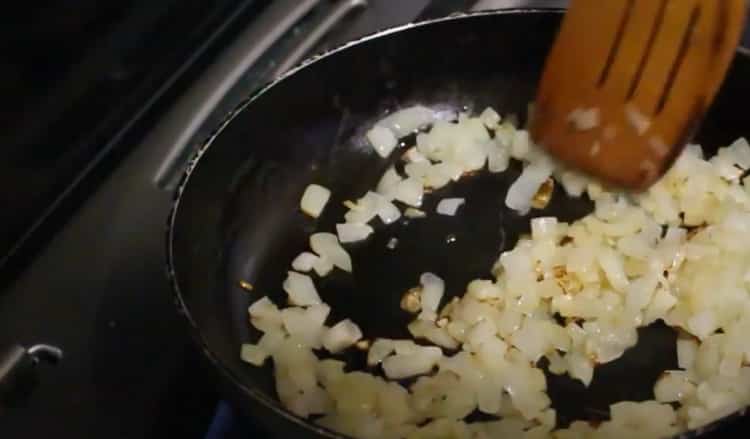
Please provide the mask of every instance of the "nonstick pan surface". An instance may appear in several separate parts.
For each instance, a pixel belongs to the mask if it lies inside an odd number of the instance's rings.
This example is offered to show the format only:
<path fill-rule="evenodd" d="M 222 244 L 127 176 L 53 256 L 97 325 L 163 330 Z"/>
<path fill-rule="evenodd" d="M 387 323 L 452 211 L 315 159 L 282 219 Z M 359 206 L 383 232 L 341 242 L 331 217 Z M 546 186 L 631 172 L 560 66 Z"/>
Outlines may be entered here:
<path fill-rule="evenodd" d="M 168 227 L 168 268 L 178 302 L 196 340 L 221 379 L 225 393 L 245 413 L 277 437 L 337 436 L 285 412 L 276 399 L 271 364 L 255 369 L 239 359 L 240 344 L 255 341 L 259 334 L 247 324 L 247 306 L 265 294 L 283 304 L 281 284 L 293 258 L 307 248 L 308 236 L 315 231 L 333 231 L 345 211 L 341 201 L 357 198 L 374 186 L 391 162 L 379 158 L 364 141 L 364 132 L 385 113 L 417 103 L 428 106 L 479 111 L 491 105 L 502 114 L 517 113 L 523 119 L 527 103 L 532 100 L 544 59 L 558 28 L 561 12 L 553 10 L 509 10 L 447 18 L 406 26 L 367 37 L 307 62 L 247 100 L 217 129 L 191 163 L 178 190 Z M 505 191 L 520 172 L 514 168 L 503 174 L 480 173 L 426 196 L 424 210 L 434 212 L 436 201 L 445 197 L 466 197 L 467 203 L 456 217 L 432 215 L 424 220 L 401 220 L 391 226 L 375 225 L 376 233 L 367 241 L 349 248 L 355 267 L 351 276 L 338 271 L 316 283 L 323 299 L 332 306 L 331 321 L 347 317 L 358 323 L 367 337 L 409 337 L 406 326 L 411 317 L 399 308 L 400 294 L 418 283 L 419 273 L 432 270 L 446 280 L 446 298 L 462 294 L 469 279 L 489 278 L 491 266 L 502 251 L 512 248 L 520 234 L 528 233 L 530 216 L 519 216 L 504 206 Z M 639 331 L 639 343 L 620 359 L 597 368 L 590 388 L 569 378 L 548 375 L 548 388 L 561 426 L 577 419 L 606 420 L 609 404 L 619 401 L 653 399 L 652 386 L 662 371 L 676 367 L 675 333 L 659 323 Z M 709 147 L 721 146 L 749 131 L 746 107 L 750 101 L 750 56 L 739 51 L 733 68 L 697 139 Z M 586 199 L 569 199 L 558 189 L 547 209 L 532 212 L 532 216 L 554 216 L 570 222 L 587 214 L 593 205 Z M 307 184 L 315 182 L 332 189 L 333 195 L 323 216 L 316 221 L 299 212 L 298 201 Z M 354 368 L 363 366 L 363 354 L 348 354 L 347 360 Z M 249 293 L 238 286 L 242 278 L 256 287 Z M 385 246 L 393 236 L 400 241 L 395 251 Z"/>

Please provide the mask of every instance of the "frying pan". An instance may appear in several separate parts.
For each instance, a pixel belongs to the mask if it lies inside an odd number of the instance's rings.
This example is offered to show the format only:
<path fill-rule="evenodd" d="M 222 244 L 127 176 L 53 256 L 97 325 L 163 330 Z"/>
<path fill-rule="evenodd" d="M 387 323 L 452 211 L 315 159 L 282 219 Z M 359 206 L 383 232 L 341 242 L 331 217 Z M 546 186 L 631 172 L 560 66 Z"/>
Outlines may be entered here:
<path fill-rule="evenodd" d="M 517 9 L 463 15 L 403 26 L 371 35 L 310 60 L 253 95 L 226 118 L 192 160 L 178 188 L 168 224 L 168 270 L 179 306 L 198 344 L 220 378 L 223 391 L 239 411 L 277 437 L 342 437 L 286 412 L 276 399 L 271 364 L 256 369 L 239 359 L 240 344 L 255 341 L 259 334 L 248 325 L 246 308 L 264 294 L 283 304 L 281 284 L 294 256 L 307 249 L 308 235 L 316 231 L 332 231 L 344 213 L 343 200 L 356 198 L 374 186 L 390 163 L 376 155 L 364 140 L 364 132 L 388 111 L 418 103 L 429 106 L 480 111 L 490 104 L 502 114 L 524 113 L 562 16 L 559 10 Z M 487 276 L 499 253 L 512 247 L 520 235 L 529 232 L 529 216 L 520 216 L 504 207 L 505 192 L 520 170 L 513 168 L 502 174 L 484 174 L 464 179 L 426 197 L 424 210 L 433 212 L 437 199 L 456 196 L 468 199 L 460 215 L 453 217 L 432 215 L 426 220 L 403 220 L 387 227 L 379 224 L 370 240 L 348 247 L 354 262 L 353 275 L 337 272 L 316 282 L 319 292 L 332 309 L 331 322 L 347 316 L 358 323 L 367 337 L 409 337 L 406 327 L 410 316 L 399 308 L 400 293 L 416 284 L 420 272 L 433 271 L 446 280 L 446 296 L 461 295 L 468 280 Z M 609 404 L 619 401 L 653 399 L 652 386 L 662 370 L 676 367 L 675 333 L 660 323 L 640 330 L 639 343 L 620 359 L 597 368 L 590 389 L 567 377 L 548 376 L 548 388 L 561 426 L 575 419 L 606 420 Z M 749 131 L 745 107 L 750 100 L 750 53 L 739 51 L 724 88 L 696 138 L 709 148 L 724 144 Z M 590 200 L 569 198 L 556 190 L 550 205 L 532 216 L 553 216 L 571 222 L 592 210 Z M 299 212 L 298 203 L 304 188 L 313 181 L 332 189 L 333 196 L 321 218 L 313 220 Z M 684 434 L 686 439 L 709 433 L 719 425 L 742 416 L 739 412 L 701 430 Z M 346 353 L 345 360 L 354 368 L 363 367 L 363 353 Z M 256 287 L 249 293 L 238 286 L 242 278 Z M 400 243 L 394 251 L 385 245 L 394 236 Z"/>

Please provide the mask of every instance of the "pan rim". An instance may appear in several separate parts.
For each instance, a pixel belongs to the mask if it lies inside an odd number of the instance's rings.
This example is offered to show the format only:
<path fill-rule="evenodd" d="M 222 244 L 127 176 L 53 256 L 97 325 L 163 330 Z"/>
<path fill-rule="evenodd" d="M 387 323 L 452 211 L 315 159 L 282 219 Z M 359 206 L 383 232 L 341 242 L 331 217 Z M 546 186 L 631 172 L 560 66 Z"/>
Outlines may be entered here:
<path fill-rule="evenodd" d="M 188 186 L 191 176 L 216 139 L 231 121 L 249 105 L 299 71 L 339 52 L 372 40 L 385 37 L 395 33 L 434 24 L 484 16 L 494 16 L 516 14 L 562 14 L 566 8 L 552 7 L 511 7 L 499 9 L 457 13 L 448 16 L 412 22 L 387 28 L 368 34 L 307 58 L 297 65 L 252 93 L 232 109 L 192 154 L 173 193 L 172 204 L 166 223 L 166 273 L 178 313 L 188 325 L 191 338 L 203 355 L 222 376 L 245 395 L 286 420 L 323 437 L 334 439 L 350 439 L 350 437 L 317 425 L 290 412 L 281 405 L 278 399 L 272 398 L 255 388 L 247 386 L 241 378 L 228 368 L 217 354 L 213 352 L 184 300 L 176 268 L 173 244 L 176 223 L 183 194 Z M 676 434 L 672 439 L 694 439 L 716 430 L 719 426 L 745 416 L 749 407 L 745 407 L 701 427 Z M 750 59 L 750 49 L 740 46 L 737 50 L 737 56 Z"/>

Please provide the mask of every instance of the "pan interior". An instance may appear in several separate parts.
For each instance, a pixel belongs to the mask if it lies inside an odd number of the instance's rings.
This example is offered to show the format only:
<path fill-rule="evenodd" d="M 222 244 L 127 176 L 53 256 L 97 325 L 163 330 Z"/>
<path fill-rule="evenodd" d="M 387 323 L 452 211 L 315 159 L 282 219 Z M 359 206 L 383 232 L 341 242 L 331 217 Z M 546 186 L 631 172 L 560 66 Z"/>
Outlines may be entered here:
<path fill-rule="evenodd" d="M 183 303 L 207 351 L 225 373 L 256 398 L 275 400 L 271 367 L 255 368 L 239 361 L 239 344 L 256 340 L 259 334 L 248 325 L 246 306 L 266 294 L 278 304 L 284 304 L 281 284 L 293 258 L 306 248 L 309 234 L 319 231 L 333 232 L 345 211 L 342 201 L 356 199 L 374 186 L 390 163 L 374 154 L 364 140 L 364 131 L 387 112 L 417 103 L 479 112 L 490 104 L 502 114 L 516 113 L 523 117 L 560 19 L 557 13 L 528 12 L 477 15 L 418 26 L 362 42 L 317 61 L 269 88 L 234 116 L 201 157 L 181 195 L 172 235 L 173 266 Z M 505 192 L 518 173 L 517 167 L 501 174 L 480 173 L 426 196 L 424 210 L 431 213 L 427 219 L 401 220 L 390 226 L 375 224 L 376 234 L 368 241 L 349 247 L 355 270 L 350 276 L 339 271 L 315 283 L 323 299 L 333 307 L 329 323 L 348 317 L 358 323 L 368 338 L 410 336 L 405 328 L 411 317 L 398 307 L 402 293 L 417 284 L 420 273 L 430 270 L 446 280 L 446 297 L 461 295 L 468 280 L 490 277 L 490 268 L 502 251 L 512 248 L 519 236 L 528 232 L 530 216 L 521 217 L 504 207 Z M 640 331 L 639 343 L 621 359 L 596 369 L 593 384 L 588 388 L 566 377 L 548 376 L 549 392 L 562 426 L 574 419 L 604 419 L 609 405 L 615 401 L 653 399 L 652 384 L 663 370 L 676 367 L 675 334 L 663 325 L 656 324 Z M 699 140 L 715 146 L 739 136 L 744 127 L 737 103 L 739 96 L 750 96 L 750 89 L 740 78 L 750 74 L 749 62 L 737 62 Z M 549 206 L 531 216 L 554 216 L 570 222 L 587 214 L 592 206 L 586 199 L 568 199 L 558 187 Z M 299 212 L 298 201 L 307 184 L 314 182 L 328 187 L 334 193 L 322 217 L 315 221 Z M 464 197 L 468 202 L 454 218 L 434 214 L 436 202 L 445 197 Z M 346 359 L 359 368 L 363 355 L 354 353 Z M 252 293 L 239 288 L 239 279 L 254 284 Z M 392 237 L 399 240 L 393 251 L 386 245 Z"/>

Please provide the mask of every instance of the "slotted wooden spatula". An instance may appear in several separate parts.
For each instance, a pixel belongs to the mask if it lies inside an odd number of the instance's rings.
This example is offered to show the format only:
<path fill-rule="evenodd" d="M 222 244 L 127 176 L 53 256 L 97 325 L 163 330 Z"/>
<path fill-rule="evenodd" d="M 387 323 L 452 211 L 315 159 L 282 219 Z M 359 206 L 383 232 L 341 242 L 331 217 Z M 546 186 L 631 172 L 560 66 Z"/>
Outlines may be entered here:
<path fill-rule="evenodd" d="M 713 99 L 733 58 L 741 33 L 745 16 L 746 0 L 573 0 L 565 17 L 558 37 L 548 58 L 539 89 L 531 129 L 534 139 L 563 161 L 613 184 L 634 189 L 646 188 L 666 171 L 695 130 Z"/>

